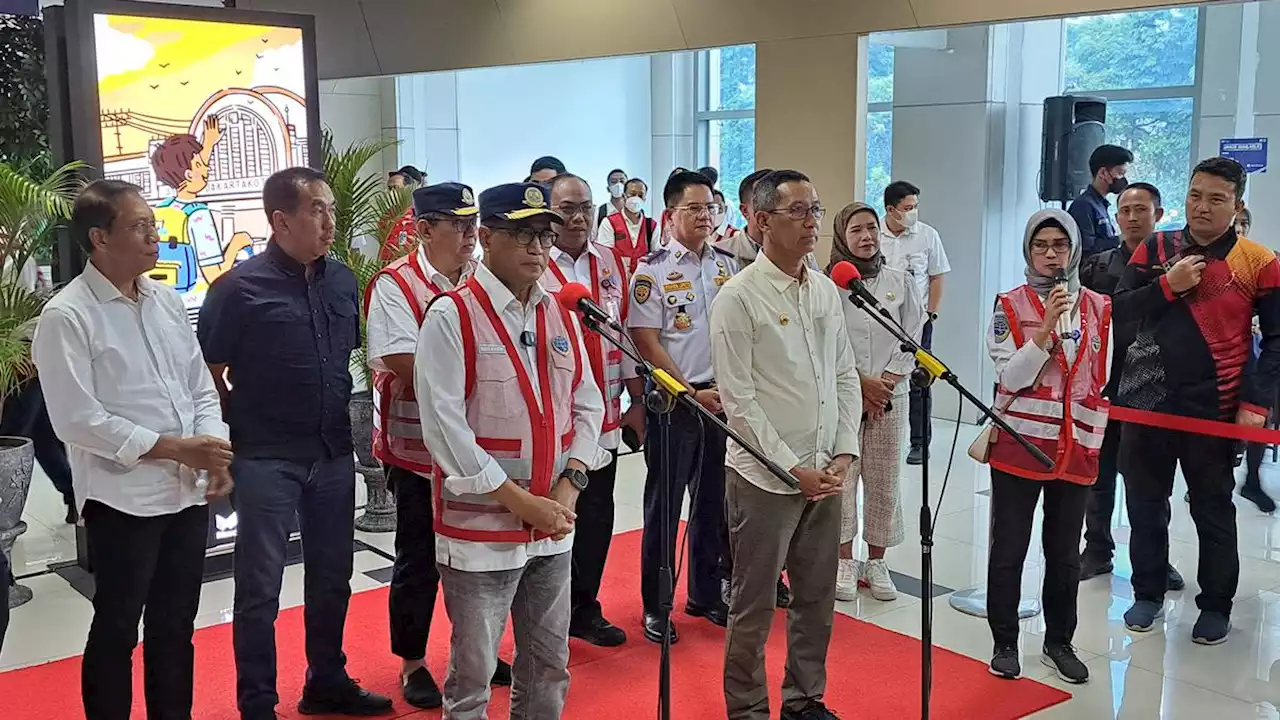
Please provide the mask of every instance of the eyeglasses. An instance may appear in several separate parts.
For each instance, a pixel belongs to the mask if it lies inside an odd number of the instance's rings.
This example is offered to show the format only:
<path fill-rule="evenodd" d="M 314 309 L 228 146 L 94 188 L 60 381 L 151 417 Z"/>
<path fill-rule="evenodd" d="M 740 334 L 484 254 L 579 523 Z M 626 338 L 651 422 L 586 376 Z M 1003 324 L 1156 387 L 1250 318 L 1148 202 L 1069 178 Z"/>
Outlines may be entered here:
<path fill-rule="evenodd" d="M 766 212 L 770 214 L 784 214 L 796 221 L 802 221 L 809 217 L 813 217 L 815 221 L 820 221 L 824 216 L 826 211 L 824 207 L 820 205 L 805 206 L 803 205 L 796 205 L 789 208 L 781 209 L 767 210 Z"/>
<path fill-rule="evenodd" d="M 446 224 L 450 225 L 459 235 L 467 235 L 474 234 L 478 225 L 477 218 L 473 216 L 468 218 L 452 218 L 430 217 L 424 217 L 425 220 L 433 225 Z"/>
<path fill-rule="evenodd" d="M 1030 248 L 1033 255 L 1045 255 L 1051 248 L 1056 255 L 1064 255 L 1070 253 L 1071 247 L 1069 242 L 1056 242 L 1051 245 L 1040 241 L 1031 241 Z"/>
<path fill-rule="evenodd" d="M 140 220 L 127 228 L 136 235 L 145 235 L 158 234 L 159 224 L 155 219 L 150 220 Z"/>
<path fill-rule="evenodd" d="M 579 205 L 569 204 L 562 204 L 557 206 L 556 210 L 563 218 L 567 220 L 579 215 L 590 219 L 596 207 L 591 203 L 577 204 Z"/>
<path fill-rule="evenodd" d="M 530 247 L 536 241 L 543 250 L 549 249 L 554 245 L 559 236 L 557 232 L 550 230 L 540 230 L 505 228 L 494 228 L 494 230 L 511 236 L 515 241 L 517 246 L 522 249 Z"/>
<path fill-rule="evenodd" d="M 693 204 L 677 206 L 674 209 L 686 211 L 696 216 L 704 214 L 715 215 L 722 213 L 726 209 L 724 205 L 717 203 L 712 203 L 708 204 Z"/>

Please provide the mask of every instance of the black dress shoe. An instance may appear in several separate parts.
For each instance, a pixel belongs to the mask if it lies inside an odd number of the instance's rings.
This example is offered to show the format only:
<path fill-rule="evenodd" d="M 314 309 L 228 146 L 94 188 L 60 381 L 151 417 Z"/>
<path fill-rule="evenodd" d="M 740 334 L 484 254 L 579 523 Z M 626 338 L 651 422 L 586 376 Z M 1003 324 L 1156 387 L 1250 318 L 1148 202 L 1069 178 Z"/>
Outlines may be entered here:
<path fill-rule="evenodd" d="M 1167 590 L 1174 592 L 1185 590 L 1185 580 L 1177 569 L 1171 565 L 1167 565 Z"/>
<path fill-rule="evenodd" d="M 693 617 L 701 617 L 720 627 L 727 627 L 728 617 L 728 607 L 724 604 L 719 602 L 705 606 L 690 602 L 686 604 L 685 611 L 686 614 Z"/>
<path fill-rule="evenodd" d="M 780 609 L 785 609 L 790 607 L 792 600 L 792 594 L 789 588 L 780 576 L 777 586 L 776 607 Z"/>
<path fill-rule="evenodd" d="M 500 659 L 491 680 L 491 686 L 508 687 L 512 686 L 512 669 L 510 664 Z"/>
<path fill-rule="evenodd" d="M 71 525 L 78 523 L 79 518 L 79 514 L 75 504 L 73 503 L 67 503 L 67 510 L 65 518 L 65 523 Z"/>
<path fill-rule="evenodd" d="M 329 687 L 305 686 L 297 710 L 304 715 L 341 715 L 367 717 L 386 714 L 392 712 L 393 704 L 391 699 L 365 690 L 359 686 L 355 680 L 348 679 L 344 683 Z"/>
<path fill-rule="evenodd" d="M 648 640 L 655 643 L 662 643 L 663 639 L 665 625 L 661 616 L 645 612 L 643 619 L 644 636 Z M 670 626 L 670 643 L 673 645 L 679 641 L 678 633 L 673 622 Z"/>
<path fill-rule="evenodd" d="M 619 647 L 627 641 L 625 632 L 597 614 L 593 619 L 580 622 L 571 622 L 569 633 L 571 637 L 577 638 L 596 646 L 603 647 Z"/>
<path fill-rule="evenodd" d="M 1113 573 L 1114 566 L 1110 557 L 1100 554 L 1085 553 L 1081 559 L 1081 563 L 1080 580 L 1085 580 L 1102 575 Z"/>
<path fill-rule="evenodd" d="M 406 703 L 414 707 L 422 709 L 436 709 L 442 707 L 442 696 L 439 688 L 426 667 L 415 670 L 402 684 L 402 695 Z"/>

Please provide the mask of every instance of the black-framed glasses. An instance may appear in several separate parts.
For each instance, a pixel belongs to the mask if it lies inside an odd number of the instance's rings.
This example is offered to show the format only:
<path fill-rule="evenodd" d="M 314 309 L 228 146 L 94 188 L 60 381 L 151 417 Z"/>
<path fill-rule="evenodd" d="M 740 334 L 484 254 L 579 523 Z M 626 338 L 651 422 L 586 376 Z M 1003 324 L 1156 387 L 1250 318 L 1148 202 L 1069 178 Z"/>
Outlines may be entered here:
<path fill-rule="evenodd" d="M 677 206 L 674 209 L 686 211 L 696 216 L 704 214 L 715 215 L 723 212 L 725 208 L 724 204 L 714 203 L 704 204 L 699 203 Z"/>
<path fill-rule="evenodd" d="M 552 230 L 536 230 L 528 228 L 504 228 L 494 228 L 494 230 L 511 236 L 515 241 L 517 246 L 522 249 L 529 248 L 535 241 L 544 250 L 550 249 L 559 237 L 558 233 Z"/>
<path fill-rule="evenodd" d="M 1055 242 L 1051 244 L 1039 241 L 1031 241 L 1030 248 L 1033 255 L 1046 255 L 1051 248 L 1056 255 L 1066 255 L 1070 253 L 1071 247 L 1070 243 L 1065 241 Z"/>
<path fill-rule="evenodd" d="M 434 225 L 445 224 L 449 224 L 459 235 L 470 235 L 476 232 L 478 225 L 478 216 L 464 217 L 452 217 L 424 216 L 423 219 Z"/>
<path fill-rule="evenodd" d="M 781 214 L 786 215 L 793 220 L 802 221 L 811 216 L 816 221 L 820 221 L 824 216 L 826 211 L 823 206 L 815 204 L 811 206 L 799 205 L 795 205 L 788 208 L 768 210 L 766 212 L 770 214 Z"/>

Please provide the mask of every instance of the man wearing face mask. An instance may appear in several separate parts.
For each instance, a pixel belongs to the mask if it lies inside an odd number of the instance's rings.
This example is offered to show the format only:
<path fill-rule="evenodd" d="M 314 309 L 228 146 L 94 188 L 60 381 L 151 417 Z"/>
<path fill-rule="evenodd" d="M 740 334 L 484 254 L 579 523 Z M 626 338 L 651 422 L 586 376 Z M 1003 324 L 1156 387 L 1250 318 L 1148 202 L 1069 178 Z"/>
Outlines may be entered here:
<path fill-rule="evenodd" d="M 1110 204 L 1107 198 L 1108 194 L 1120 195 L 1129 186 L 1126 176 L 1129 164 L 1134 161 L 1133 154 L 1128 149 L 1114 145 L 1100 145 L 1090 156 L 1090 171 L 1093 178 L 1092 182 L 1071 205 L 1068 211 L 1076 222 L 1081 234 L 1083 258 L 1116 247 L 1120 244 L 1119 235 L 1110 218 Z"/>
<path fill-rule="evenodd" d="M 631 178 L 624 183 L 623 209 L 608 214 L 600 223 L 597 233 L 597 240 L 600 244 L 617 249 L 628 262 L 628 270 L 634 271 L 640 260 L 647 254 L 657 235 L 657 222 L 645 216 L 645 210 L 648 188 L 644 180 L 637 178 Z"/>
<path fill-rule="evenodd" d="M 937 320 L 943 292 L 943 276 L 951 270 L 939 233 L 931 226 L 919 221 L 920 189 L 909 182 L 897 181 L 887 186 L 884 192 L 885 216 L 881 234 L 881 246 L 888 265 L 907 272 L 911 277 L 921 303 L 926 308 L 926 322 L 919 342 L 926 350 L 931 349 L 933 328 Z M 909 399 L 910 450 L 907 457 L 907 464 L 920 465 L 923 461 L 925 448 L 931 440 L 931 389 L 911 385 Z"/>
<path fill-rule="evenodd" d="M 625 193 L 625 184 L 628 178 L 626 172 L 621 169 L 612 169 L 607 177 L 607 183 L 610 199 L 599 206 L 595 222 L 599 224 L 610 214 L 614 212 L 620 212 L 624 209 Z"/>

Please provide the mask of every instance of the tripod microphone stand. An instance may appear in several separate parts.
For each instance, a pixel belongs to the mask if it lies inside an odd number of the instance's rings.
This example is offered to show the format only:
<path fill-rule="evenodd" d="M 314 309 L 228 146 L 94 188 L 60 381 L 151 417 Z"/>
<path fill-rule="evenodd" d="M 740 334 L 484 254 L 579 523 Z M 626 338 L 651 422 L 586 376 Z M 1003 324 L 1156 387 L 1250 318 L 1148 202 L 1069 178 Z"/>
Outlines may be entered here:
<path fill-rule="evenodd" d="M 1002 431 L 1008 434 L 1039 462 L 1047 468 L 1053 468 L 1054 461 L 1014 430 L 990 408 L 964 387 L 954 373 L 939 360 L 913 340 L 863 286 L 856 269 L 852 264 L 842 262 L 832 269 L 832 279 L 841 287 L 849 291 L 850 301 L 900 342 L 901 349 L 914 355 L 918 365 L 911 377 L 911 382 L 919 388 L 929 387 L 937 378 L 945 381 L 959 393 L 963 401 L 967 400 Z M 925 595 L 922 599 L 921 652 L 922 687 L 921 692 L 921 719 L 926 720 L 930 717 L 932 682 L 933 571 L 932 548 L 934 543 L 933 513 L 930 503 L 929 442 L 923 445 L 922 470 L 922 504 L 920 509 L 921 579 Z M 842 270 L 842 265 L 848 265 L 848 270 Z"/>
<path fill-rule="evenodd" d="M 710 423 L 743 448 L 772 474 L 791 488 L 799 488 L 799 482 L 789 471 L 770 459 L 760 450 L 746 441 L 715 414 L 703 407 L 685 386 L 663 369 L 655 367 L 642 358 L 636 350 L 616 337 L 604 330 L 608 326 L 618 329 L 616 325 L 596 316 L 593 311 L 576 304 L 569 308 L 580 314 L 586 327 L 605 339 L 636 364 L 637 374 L 654 387 L 646 394 L 646 406 L 661 418 L 660 425 L 663 434 L 670 430 L 670 414 L 678 404 Z M 659 601 L 664 633 L 661 645 L 659 676 L 659 716 L 661 720 L 670 720 L 670 673 L 671 617 L 674 601 L 674 574 L 671 566 L 676 547 L 673 539 L 669 548 L 667 537 L 675 538 L 670 526 L 672 503 L 669 472 L 669 460 L 665 455 L 660 460 L 663 478 L 658 491 L 663 549 L 659 572 Z"/>

